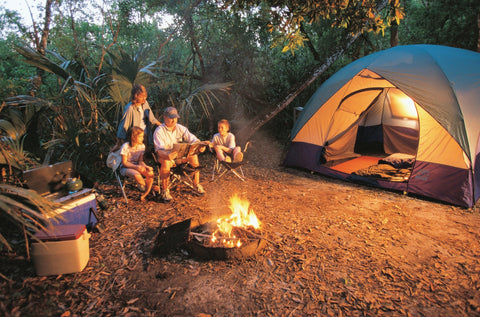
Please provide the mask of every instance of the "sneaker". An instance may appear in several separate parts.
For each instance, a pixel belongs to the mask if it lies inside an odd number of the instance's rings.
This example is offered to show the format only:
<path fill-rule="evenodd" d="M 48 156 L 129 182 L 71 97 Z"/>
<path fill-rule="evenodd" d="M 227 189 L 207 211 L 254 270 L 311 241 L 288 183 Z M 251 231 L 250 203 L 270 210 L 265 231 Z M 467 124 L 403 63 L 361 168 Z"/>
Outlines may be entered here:
<path fill-rule="evenodd" d="M 224 162 L 229 163 L 233 162 L 232 161 L 230 156 L 226 156 Z"/>
<path fill-rule="evenodd" d="M 205 194 L 206 192 L 201 184 L 197 184 L 195 187 L 197 192 L 200 194 Z"/>
<path fill-rule="evenodd" d="M 241 162 L 243 159 L 243 153 L 241 152 L 239 152 L 235 154 L 233 162 Z"/>
<path fill-rule="evenodd" d="M 145 193 L 146 189 L 144 185 L 138 184 L 136 186 L 139 191 L 143 193 L 144 191 Z"/>
<path fill-rule="evenodd" d="M 161 192 L 161 196 L 162 200 L 166 201 L 167 202 L 172 200 L 173 199 L 171 195 L 170 194 L 169 189 L 165 190 Z"/>

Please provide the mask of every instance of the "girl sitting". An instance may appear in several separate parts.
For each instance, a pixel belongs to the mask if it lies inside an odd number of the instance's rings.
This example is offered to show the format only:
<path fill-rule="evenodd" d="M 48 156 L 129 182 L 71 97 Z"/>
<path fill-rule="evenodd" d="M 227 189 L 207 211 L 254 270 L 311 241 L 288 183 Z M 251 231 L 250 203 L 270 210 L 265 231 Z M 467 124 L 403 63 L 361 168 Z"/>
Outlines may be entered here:
<path fill-rule="evenodd" d="M 120 154 L 122 158 L 122 162 L 120 168 L 121 175 L 134 179 L 136 181 L 137 187 L 143 193 L 140 198 L 143 201 L 150 191 L 151 191 L 154 177 L 153 168 L 144 163 L 143 158 L 145 150 L 145 146 L 143 142 L 144 138 L 144 130 L 139 127 L 135 126 L 128 129 L 127 138 L 128 142 L 125 142 L 121 147 Z"/>

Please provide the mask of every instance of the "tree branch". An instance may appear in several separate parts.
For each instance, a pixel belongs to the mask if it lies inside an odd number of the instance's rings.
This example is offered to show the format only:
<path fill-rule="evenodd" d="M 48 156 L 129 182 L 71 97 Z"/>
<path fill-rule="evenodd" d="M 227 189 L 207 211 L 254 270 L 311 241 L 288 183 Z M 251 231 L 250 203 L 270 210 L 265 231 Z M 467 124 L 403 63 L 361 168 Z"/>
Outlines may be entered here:
<path fill-rule="evenodd" d="M 326 60 L 323 64 L 313 70 L 310 76 L 300 85 L 292 89 L 285 98 L 273 107 L 252 119 L 250 123 L 244 126 L 237 134 L 237 139 L 244 143 L 248 141 L 253 135 L 257 131 L 265 124 L 285 108 L 304 90 L 333 64 L 337 60 L 342 56 L 345 52 L 358 38 L 362 34 L 359 32 L 354 35 L 349 37 L 342 46 L 338 47 L 334 53 L 329 57 Z M 377 8 L 377 12 L 379 12 L 385 8 L 389 1 L 390 0 L 383 0 Z"/>

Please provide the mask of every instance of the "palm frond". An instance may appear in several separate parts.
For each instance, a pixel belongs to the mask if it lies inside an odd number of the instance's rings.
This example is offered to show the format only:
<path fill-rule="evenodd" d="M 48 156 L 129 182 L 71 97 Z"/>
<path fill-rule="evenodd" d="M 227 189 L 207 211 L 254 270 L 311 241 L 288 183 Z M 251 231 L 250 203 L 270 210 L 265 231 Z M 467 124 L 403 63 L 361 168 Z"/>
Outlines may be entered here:
<path fill-rule="evenodd" d="M 16 96 L 7 98 L 6 101 L 6 105 L 11 106 L 35 106 L 33 107 L 29 107 L 27 108 L 31 111 L 36 111 L 43 107 L 50 107 L 51 103 L 50 102 L 40 98 L 27 95 L 18 95 Z"/>
<path fill-rule="evenodd" d="M 44 55 L 31 48 L 27 46 L 23 46 L 15 45 L 14 49 L 25 58 L 25 62 L 31 65 L 43 70 L 57 75 L 65 79 L 67 79 L 70 75 L 66 70 L 66 69 L 54 62 Z"/>
<path fill-rule="evenodd" d="M 32 238 L 36 232 L 40 230 L 46 230 L 49 225 L 55 220 L 62 219 L 55 210 L 60 207 L 60 204 L 50 201 L 32 190 L 22 188 L 5 184 L 0 184 L 0 212 L 14 223 L 18 224 L 19 228 L 26 229 L 25 233 Z M 0 243 L 3 243 L 10 251 L 12 249 L 4 235 L 0 231 Z"/>
<path fill-rule="evenodd" d="M 210 119 L 211 114 L 211 110 L 214 110 L 215 102 L 219 102 L 218 93 L 229 93 L 233 84 L 234 83 L 229 82 L 223 83 L 205 84 L 197 88 L 188 96 L 183 100 L 180 106 L 180 111 L 182 116 L 190 112 L 195 113 L 195 101 L 199 104 L 203 114 Z"/>
<path fill-rule="evenodd" d="M 159 78 L 157 74 L 159 70 L 159 66 L 164 57 L 158 59 L 145 65 L 149 57 L 148 52 L 149 47 L 142 47 L 135 52 L 131 54 L 120 48 L 116 50 L 109 51 L 108 65 L 109 65 L 112 81 L 109 87 L 109 92 L 113 100 L 119 104 L 124 104 L 128 102 L 131 89 L 134 84 L 140 84 L 147 87 L 155 83 Z"/>
<path fill-rule="evenodd" d="M 10 121 L 2 119 L 0 119 L 0 130 L 4 132 L 9 138 L 14 139 L 17 137 L 17 130 L 14 125 Z"/>

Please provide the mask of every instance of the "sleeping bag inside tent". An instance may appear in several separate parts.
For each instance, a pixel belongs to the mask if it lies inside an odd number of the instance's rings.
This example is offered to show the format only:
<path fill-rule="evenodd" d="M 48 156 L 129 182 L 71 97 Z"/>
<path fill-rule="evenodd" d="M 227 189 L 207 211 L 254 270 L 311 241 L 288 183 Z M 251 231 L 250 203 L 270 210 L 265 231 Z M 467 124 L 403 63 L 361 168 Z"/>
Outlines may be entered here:
<path fill-rule="evenodd" d="M 419 195 L 466 207 L 474 206 L 480 195 L 480 54 L 472 51 L 436 45 L 409 45 L 395 47 L 366 56 L 344 67 L 320 86 L 304 107 L 292 129 L 291 142 L 284 162 L 285 166 L 303 168 L 329 176 Z"/>

